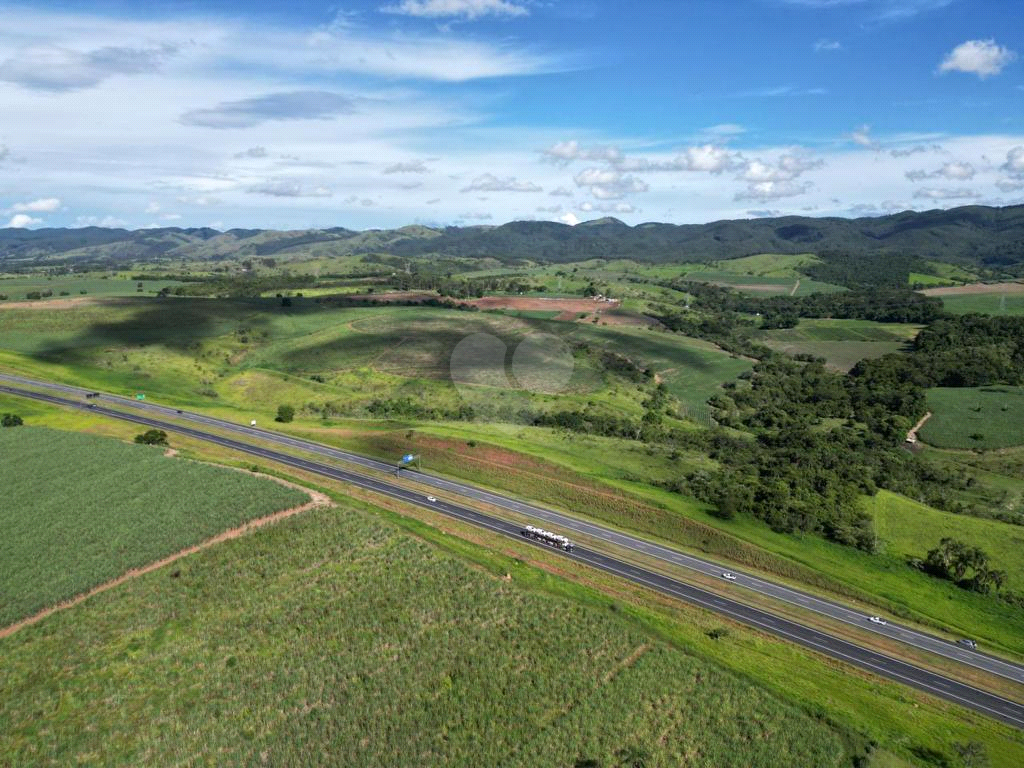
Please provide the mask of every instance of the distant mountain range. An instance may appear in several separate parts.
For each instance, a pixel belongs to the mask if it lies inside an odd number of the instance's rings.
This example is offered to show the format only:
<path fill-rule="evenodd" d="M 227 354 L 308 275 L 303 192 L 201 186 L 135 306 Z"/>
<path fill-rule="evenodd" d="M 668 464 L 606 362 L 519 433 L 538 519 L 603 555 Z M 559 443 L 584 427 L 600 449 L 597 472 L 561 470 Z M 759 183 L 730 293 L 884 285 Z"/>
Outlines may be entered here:
<path fill-rule="evenodd" d="M 975 206 L 856 219 L 789 216 L 785 217 L 721 221 L 698 225 L 649 223 L 632 226 L 610 217 L 573 225 L 542 221 L 517 221 L 498 226 L 432 228 L 416 225 L 390 230 L 355 231 L 342 228 L 294 231 L 243 229 L 228 230 L 167 228 L 131 230 L 91 227 L 75 229 L 0 229 L 0 264 L 6 268 L 52 263 L 96 262 L 106 264 L 278 256 L 376 254 L 410 257 L 491 258 L 506 263 L 522 261 L 570 262 L 593 258 L 624 258 L 649 262 L 699 262 L 739 257 L 757 253 L 888 254 L 958 263 L 999 270 L 1024 263 L 1024 205 L 1000 208 Z"/>

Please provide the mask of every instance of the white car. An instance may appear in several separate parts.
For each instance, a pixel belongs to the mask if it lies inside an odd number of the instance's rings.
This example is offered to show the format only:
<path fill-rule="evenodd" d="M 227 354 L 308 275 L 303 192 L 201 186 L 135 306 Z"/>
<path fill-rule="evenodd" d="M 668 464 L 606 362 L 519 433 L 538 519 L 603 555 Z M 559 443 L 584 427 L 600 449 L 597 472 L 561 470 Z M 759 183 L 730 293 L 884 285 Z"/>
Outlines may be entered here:
<path fill-rule="evenodd" d="M 731 581 L 736 581 L 737 577 L 734 573 L 726 571 L 721 574 L 724 579 Z"/>
<path fill-rule="evenodd" d="M 887 621 L 880 617 L 876 616 L 872 616 L 868 618 L 870 622 L 875 624 L 884 626 L 887 625 Z"/>
<path fill-rule="evenodd" d="M 436 497 L 432 496 L 427 496 L 427 501 L 432 502 L 436 502 L 438 501 Z"/>

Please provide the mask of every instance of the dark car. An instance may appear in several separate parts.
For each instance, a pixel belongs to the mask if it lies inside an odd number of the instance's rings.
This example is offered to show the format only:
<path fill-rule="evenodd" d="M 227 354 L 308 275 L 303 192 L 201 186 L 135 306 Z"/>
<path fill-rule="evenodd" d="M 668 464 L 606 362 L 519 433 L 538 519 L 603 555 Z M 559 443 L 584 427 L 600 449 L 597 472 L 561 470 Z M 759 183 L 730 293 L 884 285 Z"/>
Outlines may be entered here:
<path fill-rule="evenodd" d="M 969 639 L 961 639 L 957 641 L 959 645 L 972 650 L 977 650 L 977 644 L 975 640 Z"/>

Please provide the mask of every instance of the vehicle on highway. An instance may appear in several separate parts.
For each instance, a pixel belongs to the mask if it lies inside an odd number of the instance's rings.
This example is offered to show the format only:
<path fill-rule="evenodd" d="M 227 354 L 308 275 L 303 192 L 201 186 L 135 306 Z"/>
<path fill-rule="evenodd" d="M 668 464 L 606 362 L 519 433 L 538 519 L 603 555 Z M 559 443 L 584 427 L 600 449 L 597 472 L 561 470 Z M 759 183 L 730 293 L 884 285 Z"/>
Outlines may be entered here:
<path fill-rule="evenodd" d="M 574 544 L 565 536 L 547 531 L 543 529 L 530 525 L 521 530 L 521 534 L 526 537 L 534 540 L 563 550 L 570 553 L 574 548 Z"/>
<path fill-rule="evenodd" d="M 957 641 L 959 645 L 972 650 L 977 650 L 977 644 L 975 640 L 965 638 Z"/>
<path fill-rule="evenodd" d="M 731 581 L 736 581 L 737 577 L 734 573 L 726 571 L 721 574 L 722 578 Z"/>
<path fill-rule="evenodd" d="M 438 501 L 436 497 L 432 496 L 428 496 L 426 497 L 429 502 L 436 502 Z"/>
<path fill-rule="evenodd" d="M 887 621 L 879 616 L 872 616 L 868 618 L 870 622 L 875 624 L 884 626 L 887 625 Z"/>

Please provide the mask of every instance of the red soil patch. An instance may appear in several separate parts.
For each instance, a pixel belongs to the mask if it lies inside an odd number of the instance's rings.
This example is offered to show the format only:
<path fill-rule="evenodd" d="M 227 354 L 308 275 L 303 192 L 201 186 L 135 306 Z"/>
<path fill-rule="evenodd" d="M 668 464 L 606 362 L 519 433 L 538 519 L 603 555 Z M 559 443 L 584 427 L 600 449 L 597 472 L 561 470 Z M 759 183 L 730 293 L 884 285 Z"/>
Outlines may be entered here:
<path fill-rule="evenodd" d="M 959 286 L 945 286 L 922 290 L 918 292 L 927 296 L 944 296 L 990 294 L 1024 294 L 1024 282 L 1007 282 L 1005 283 L 975 283 Z"/>
<path fill-rule="evenodd" d="M 526 311 L 550 311 L 577 315 L 584 312 L 593 313 L 617 308 L 620 302 L 616 300 L 595 300 L 591 298 L 555 298 L 524 296 L 488 296 L 478 299 L 470 300 L 466 302 L 482 309 L 508 309 Z"/>

